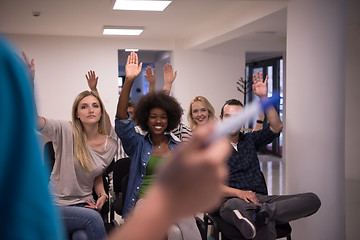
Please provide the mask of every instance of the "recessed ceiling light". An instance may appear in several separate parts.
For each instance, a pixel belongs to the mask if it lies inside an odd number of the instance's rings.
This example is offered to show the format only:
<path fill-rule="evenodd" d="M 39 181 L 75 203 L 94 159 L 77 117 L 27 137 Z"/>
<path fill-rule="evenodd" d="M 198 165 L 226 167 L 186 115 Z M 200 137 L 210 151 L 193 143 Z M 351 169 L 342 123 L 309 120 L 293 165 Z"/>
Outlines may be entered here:
<path fill-rule="evenodd" d="M 103 35 L 140 35 L 143 31 L 143 29 L 142 28 L 120 27 L 107 27 L 105 26 L 103 31 Z"/>
<path fill-rule="evenodd" d="M 140 50 L 137 49 L 125 49 L 125 52 L 136 52 Z"/>
<path fill-rule="evenodd" d="M 116 0 L 116 1 L 113 8 L 115 10 L 129 10 L 148 11 L 164 11 L 164 9 L 173 1 L 152 1 L 146 0 L 148 1 L 141 0 L 143 1 L 137 0 Z"/>

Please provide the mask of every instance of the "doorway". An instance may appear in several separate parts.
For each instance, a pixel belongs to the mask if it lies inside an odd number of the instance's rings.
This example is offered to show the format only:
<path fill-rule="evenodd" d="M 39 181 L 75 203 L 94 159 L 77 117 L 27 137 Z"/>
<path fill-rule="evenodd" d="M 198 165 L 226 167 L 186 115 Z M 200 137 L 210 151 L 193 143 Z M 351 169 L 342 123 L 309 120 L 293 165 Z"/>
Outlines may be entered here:
<path fill-rule="evenodd" d="M 272 96 L 273 92 L 278 92 L 280 95 L 280 104 L 276 108 L 281 120 L 283 120 L 283 57 L 274 57 L 276 58 L 264 59 L 266 60 L 247 62 L 246 65 L 246 79 L 252 83 L 252 76 L 258 72 L 260 73 L 262 72 L 265 79 L 266 74 L 268 77 L 268 97 Z M 270 153 L 278 156 L 282 156 L 283 136 L 281 131 L 280 136 L 271 143 L 259 151 L 265 153 Z M 247 102 L 250 102 L 254 100 L 257 101 L 260 99 L 252 92 L 247 93 L 246 98 Z M 255 125 L 255 121 L 248 124 L 251 129 Z M 266 117 L 264 122 L 266 124 Z"/>

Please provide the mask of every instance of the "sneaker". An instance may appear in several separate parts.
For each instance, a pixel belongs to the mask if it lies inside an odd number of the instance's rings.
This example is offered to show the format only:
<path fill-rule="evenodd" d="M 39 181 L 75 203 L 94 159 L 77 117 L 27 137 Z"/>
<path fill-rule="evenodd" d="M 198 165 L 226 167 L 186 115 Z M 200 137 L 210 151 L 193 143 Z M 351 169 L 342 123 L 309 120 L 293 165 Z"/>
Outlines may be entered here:
<path fill-rule="evenodd" d="M 251 221 L 241 215 L 241 213 L 237 210 L 233 210 L 234 214 L 234 221 L 235 225 L 241 233 L 246 239 L 253 239 L 256 235 L 256 231 L 255 227 L 251 222 Z"/>

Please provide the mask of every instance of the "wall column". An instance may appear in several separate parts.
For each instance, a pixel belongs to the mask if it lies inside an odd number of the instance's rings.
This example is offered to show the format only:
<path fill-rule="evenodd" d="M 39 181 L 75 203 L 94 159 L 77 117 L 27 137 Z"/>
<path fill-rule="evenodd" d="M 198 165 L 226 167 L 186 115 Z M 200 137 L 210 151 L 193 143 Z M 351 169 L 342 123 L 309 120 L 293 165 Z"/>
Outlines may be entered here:
<path fill-rule="evenodd" d="M 345 69 L 346 17 L 346 0 L 290 0 L 288 4 L 287 27 L 287 71 L 285 101 L 286 105 L 285 122 L 286 131 L 284 155 L 286 162 L 286 190 L 289 194 L 312 191 L 320 197 L 322 205 L 318 213 L 308 218 L 301 219 L 292 223 L 294 239 L 345 239 L 345 211 L 344 158 Z"/>

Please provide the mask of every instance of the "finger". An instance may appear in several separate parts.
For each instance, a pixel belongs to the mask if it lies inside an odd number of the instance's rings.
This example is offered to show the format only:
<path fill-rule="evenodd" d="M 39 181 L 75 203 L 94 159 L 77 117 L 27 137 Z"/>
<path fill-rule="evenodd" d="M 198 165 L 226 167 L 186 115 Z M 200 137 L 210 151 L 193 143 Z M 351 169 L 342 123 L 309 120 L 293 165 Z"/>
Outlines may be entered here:
<path fill-rule="evenodd" d="M 175 80 L 177 75 L 177 71 L 175 71 L 174 76 L 173 80 L 174 79 Z"/>
<path fill-rule="evenodd" d="M 22 55 L 27 65 L 28 63 L 29 65 L 29 61 L 27 56 L 24 51 L 22 51 Z"/>
<path fill-rule="evenodd" d="M 134 51 L 134 57 L 135 57 L 134 61 L 136 61 L 133 63 L 138 64 L 138 56 Z"/>
<path fill-rule="evenodd" d="M 256 78 L 257 76 L 257 81 L 259 81 L 259 71 L 257 71 L 257 75 Z"/>
<path fill-rule="evenodd" d="M 246 203 L 250 203 L 248 199 L 245 197 L 243 198 L 242 198 Z"/>
<path fill-rule="evenodd" d="M 260 79 L 262 83 L 263 81 L 263 72 L 261 72 L 260 74 L 260 78 L 259 81 Z"/>
<path fill-rule="evenodd" d="M 265 84 L 267 84 L 268 80 L 268 74 L 265 79 Z"/>

